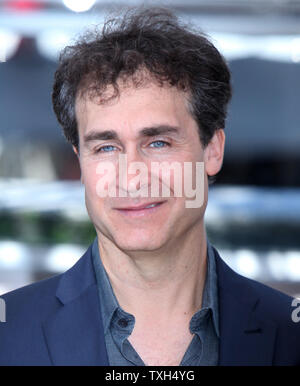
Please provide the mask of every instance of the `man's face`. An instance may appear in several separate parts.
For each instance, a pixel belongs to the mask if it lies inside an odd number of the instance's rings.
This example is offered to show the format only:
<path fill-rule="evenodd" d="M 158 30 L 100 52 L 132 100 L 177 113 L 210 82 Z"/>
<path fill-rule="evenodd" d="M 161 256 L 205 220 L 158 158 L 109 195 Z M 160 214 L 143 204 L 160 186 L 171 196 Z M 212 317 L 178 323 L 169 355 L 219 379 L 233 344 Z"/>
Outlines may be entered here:
<path fill-rule="evenodd" d="M 79 157 L 83 182 L 85 189 L 87 209 L 99 237 L 108 239 L 122 251 L 154 251 L 168 249 L 181 242 L 191 232 L 201 231 L 207 198 L 207 180 L 206 175 L 201 183 L 204 190 L 204 201 L 202 207 L 191 209 L 186 207 L 186 198 L 184 193 L 178 198 L 174 193 L 175 176 L 172 171 L 169 183 L 170 197 L 163 197 L 162 186 L 168 183 L 162 172 L 151 172 L 152 163 L 160 165 L 164 162 L 171 163 L 176 162 L 184 168 L 184 162 L 192 165 L 194 180 L 196 162 L 210 161 L 207 153 L 210 145 L 204 150 L 199 138 L 198 127 L 187 107 L 186 96 L 174 87 L 160 87 L 153 82 L 146 84 L 143 88 L 125 87 L 121 88 L 120 97 L 102 105 L 86 98 L 77 100 L 76 108 L 79 136 Z M 128 168 L 132 162 L 142 162 L 149 171 L 136 183 L 137 174 L 131 174 L 126 170 L 127 185 L 119 180 L 120 167 L 119 154 L 126 155 Z M 114 181 L 116 185 L 116 197 L 99 197 L 99 180 L 105 173 L 99 171 L 103 165 L 108 163 L 113 165 L 116 171 L 115 180 L 111 171 L 106 175 L 107 187 Z M 130 197 L 130 190 L 148 188 L 148 197 Z M 151 197 L 150 181 L 160 184 L 160 197 Z M 183 173 L 182 186 L 185 177 Z"/>

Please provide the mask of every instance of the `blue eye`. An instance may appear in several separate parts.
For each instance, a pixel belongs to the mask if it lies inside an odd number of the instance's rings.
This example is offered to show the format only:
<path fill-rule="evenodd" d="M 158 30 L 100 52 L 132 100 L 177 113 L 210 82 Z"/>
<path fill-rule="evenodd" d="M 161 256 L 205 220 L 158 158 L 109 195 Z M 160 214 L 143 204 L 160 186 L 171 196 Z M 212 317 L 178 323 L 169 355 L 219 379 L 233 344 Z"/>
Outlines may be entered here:
<path fill-rule="evenodd" d="M 157 148 L 161 148 L 170 145 L 167 142 L 163 141 L 155 141 L 151 143 L 150 146 L 151 147 Z"/>
<path fill-rule="evenodd" d="M 105 145 L 107 146 L 103 146 L 98 149 L 97 152 L 110 152 L 115 150 L 116 148 L 115 146 L 109 145 Z"/>

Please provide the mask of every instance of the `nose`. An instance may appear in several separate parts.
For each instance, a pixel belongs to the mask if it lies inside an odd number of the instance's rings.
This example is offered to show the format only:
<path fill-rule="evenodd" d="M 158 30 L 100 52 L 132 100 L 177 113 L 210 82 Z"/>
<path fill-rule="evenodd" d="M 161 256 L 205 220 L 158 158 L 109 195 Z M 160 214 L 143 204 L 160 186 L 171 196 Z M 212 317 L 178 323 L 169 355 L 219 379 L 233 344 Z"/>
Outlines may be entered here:
<path fill-rule="evenodd" d="M 143 195 L 141 196 L 145 196 L 145 193 L 148 189 L 149 173 L 148 166 L 143 155 L 136 147 L 132 147 L 127 149 L 126 153 L 121 154 L 119 158 L 118 179 L 119 183 L 120 195 L 122 195 L 125 193 L 133 197 Z"/>

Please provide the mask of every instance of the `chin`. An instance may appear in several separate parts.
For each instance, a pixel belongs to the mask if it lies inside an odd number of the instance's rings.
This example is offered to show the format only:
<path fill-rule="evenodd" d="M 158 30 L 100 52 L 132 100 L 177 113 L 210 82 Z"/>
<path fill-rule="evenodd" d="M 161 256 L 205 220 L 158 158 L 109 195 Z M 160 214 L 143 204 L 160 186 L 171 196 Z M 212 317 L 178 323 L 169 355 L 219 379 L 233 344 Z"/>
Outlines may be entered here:
<path fill-rule="evenodd" d="M 154 251 L 162 248 L 165 243 L 161 237 L 157 238 L 152 234 L 147 235 L 143 234 L 144 235 L 129 235 L 127 234 L 123 236 L 119 235 L 113 238 L 114 243 L 118 246 L 118 248 L 124 251 Z"/>

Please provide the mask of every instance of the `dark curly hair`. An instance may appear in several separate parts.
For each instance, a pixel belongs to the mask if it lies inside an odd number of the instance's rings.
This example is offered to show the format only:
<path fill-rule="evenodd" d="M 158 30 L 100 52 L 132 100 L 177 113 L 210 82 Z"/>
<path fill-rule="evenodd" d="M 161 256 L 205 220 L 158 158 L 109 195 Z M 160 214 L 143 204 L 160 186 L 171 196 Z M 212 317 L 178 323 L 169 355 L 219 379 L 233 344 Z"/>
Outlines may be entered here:
<path fill-rule="evenodd" d="M 105 91 L 108 86 L 112 86 L 114 91 L 109 99 L 117 97 L 119 93 L 118 83 L 120 79 L 133 81 L 136 88 L 143 82 L 138 74 L 147 73 L 162 86 L 167 83 L 187 92 L 190 112 L 198 124 L 200 139 L 204 147 L 208 144 L 217 129 L 224 128 L 227 110 L 227 105 L 231 97 L 230 73 L 225 61 L 219 52 L 204 34 L 193 30 L 180 22 L 171 11 L 161 8 L 135 9 L 128 10 L 122 15 L 109 20 L 105 23 L 101 33 L 97 30 L 82 37 L 75 45 L 66 47 L 60 55 L 58 68 L 55 74 L 55 78 L 52 97 L 53 105 L 58 121 L 62 125 L 66 139 L 78 149 L 79 143 L 75 110 L 75 100 L 77 96 L 88 93 L 90 97 L 99 96 L 102 104 L 105 100 Z"/>

